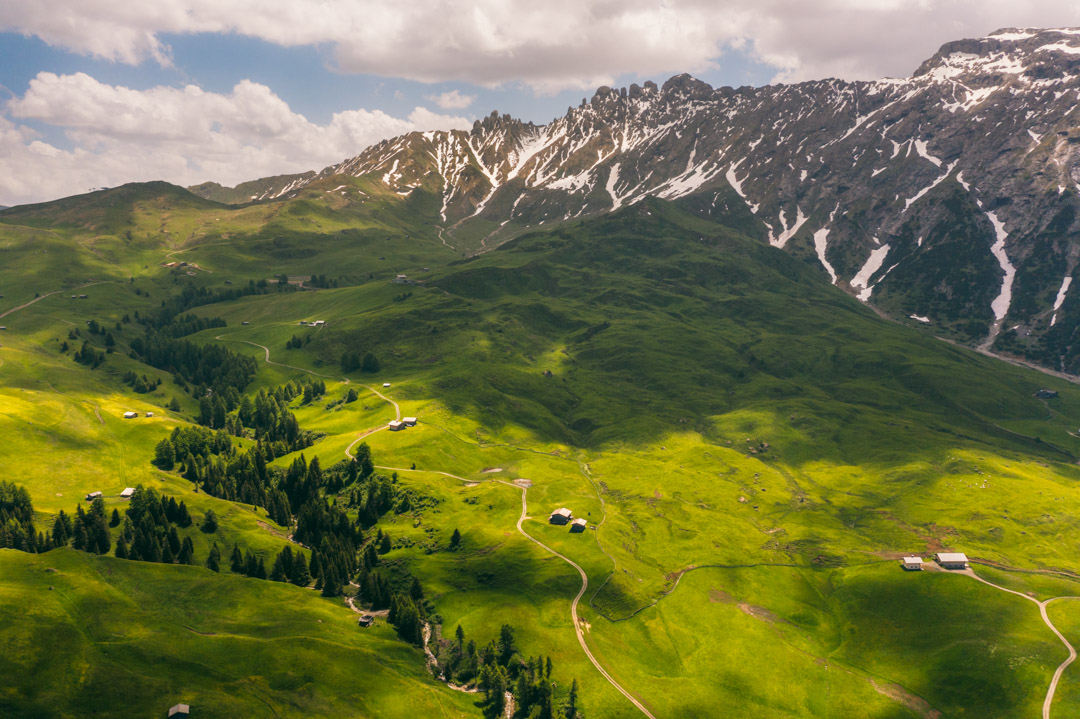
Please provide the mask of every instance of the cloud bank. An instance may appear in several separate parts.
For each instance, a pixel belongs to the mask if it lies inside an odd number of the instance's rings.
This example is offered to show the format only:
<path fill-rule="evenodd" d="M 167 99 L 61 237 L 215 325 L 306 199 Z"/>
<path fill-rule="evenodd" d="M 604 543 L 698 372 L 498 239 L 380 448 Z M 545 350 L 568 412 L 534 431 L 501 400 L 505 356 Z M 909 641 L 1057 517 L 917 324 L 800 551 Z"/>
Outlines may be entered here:
<path fill-rule="evenodd" d="M 42 71 L 31 83 L 25 94 L 8 102 L 0 122 L 0 204 L 15 204 L 84 192 L 93 187 L 160 179 L 184 185 L 212 179 L 229 185 L 263 176 L 316 169 L 338 162 L 382 139 L 415 130 L 466 128 L 472 124 L 465 118 L 439 114 L 418 106 L 406 118 L 397 118 L 380 111 L 352 110 L 335 113 L 326 125 L 317 125 L 294 111 L 265 85 L 242 80 L 228 94 L 207 92 L 193 85 L 181 88 L 166 87 L 138 90 L 105 84 L 85 74 L 59 75 Z M 42 140 L 26 122 L 30 120 L 63 128 L 74 148 L 64 150 Z"/>
<path fill-rule="evenodd" d="M 462 81 L 488 86 L 522 83 L 541 93 L 611 84 L 618 76 L 706 71 L 731 47 L 745 47 L 762 61 L 777 68 L 777 78 L 791 81 L 835 76 L 854 80 L 908 74 L 944 41 L 988 33 L 1000 27 L 1080 25 L 1080 6 L 1073 0 L 816 0 L 547 0 L 477 0 L 467 5 L 428 0 L 389 4 L 379 0 L 153 0 L 40 0 L 0 4 L 0 28 L 40 37 L 48 43 L 80 53 L 126 63 L 169 62 L 169 49 L 163 35 L 190 33 L 236 33 L 283 46 L 330 45 L 340 70 L 429 82 Z"/>

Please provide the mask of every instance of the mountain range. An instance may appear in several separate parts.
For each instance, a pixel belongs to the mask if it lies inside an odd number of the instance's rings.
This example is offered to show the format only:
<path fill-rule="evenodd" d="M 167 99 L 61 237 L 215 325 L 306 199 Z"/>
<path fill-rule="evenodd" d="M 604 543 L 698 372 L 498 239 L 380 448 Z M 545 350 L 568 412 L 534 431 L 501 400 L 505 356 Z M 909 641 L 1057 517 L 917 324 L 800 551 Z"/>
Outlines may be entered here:
<path fill-rule="evenodd" d="M 320 171 L 266 178 L 228 189 L 211 182 L 188 189 L 206 198 L 229 203 L 277 201 L 296 197 L 314 182 L 342 176 L 375 178 L 403 199 L 418 193 L 438 199 L 432 219 L 445 243 L 470 253 L 492 248 L 528 229 L 612 211 L 649 195 L 682 200 L 700 214 L 738 217 L 741 230 L 816 265 L 829 280 L 895 318 L 927 325 L 937 334 L 1074 373 L 1080 371 L 1080 299 L 1069 293 L 1080 252 L 1077 237 L 1080 62 L 1080 29 L 1003 29 L 986 37 L 948 43 L 907 78 L 860 82 L 829 80 L 760 87 L 714 88 L 687 75 L 617 90 L 606 86 L 547 125 L 536 125 L 494 112 L 467 130 L 411 133 L 373 145 L 356 156 Z"/>

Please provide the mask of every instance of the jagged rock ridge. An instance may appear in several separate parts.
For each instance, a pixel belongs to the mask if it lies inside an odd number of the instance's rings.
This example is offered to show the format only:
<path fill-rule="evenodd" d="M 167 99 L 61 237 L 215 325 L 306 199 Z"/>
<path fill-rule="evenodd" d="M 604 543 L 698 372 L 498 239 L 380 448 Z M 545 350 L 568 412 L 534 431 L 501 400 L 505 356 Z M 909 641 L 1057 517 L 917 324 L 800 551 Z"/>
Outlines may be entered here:
<path fill-rule="evenodd" d="M 862 82 L 826 80 L 789 85 L 715 89 L 687 75 L 623 89 L 600 88 L 591 100 L 542 127 L 494 113 L 465 131 L 414 133 L 385 141 L 312 177 L 284 176 L 262 196 L 288 197 L 312 182 L 335 175 L 372 176 L 403 197 L 419 190 L 441 198 L 439 220 L 450 233 L 474 222 L 496 227 L 483 240 L 488 248 L 525 228 L 610 211 L 649 195 L 684 200 L 700 212 L 742 216 L 746 231 L 819 265 L 830 280 L 893 315 L 936 326 L 942 332 L 1032 358 L 1056 369 L 1080 370 L 1080 300 L 1068 293 L 1080 253 L 1077 237 L 1080 62 L 1080 29 L 1005 30 L 983 38 L 948 43 L 909 78 Z"/>

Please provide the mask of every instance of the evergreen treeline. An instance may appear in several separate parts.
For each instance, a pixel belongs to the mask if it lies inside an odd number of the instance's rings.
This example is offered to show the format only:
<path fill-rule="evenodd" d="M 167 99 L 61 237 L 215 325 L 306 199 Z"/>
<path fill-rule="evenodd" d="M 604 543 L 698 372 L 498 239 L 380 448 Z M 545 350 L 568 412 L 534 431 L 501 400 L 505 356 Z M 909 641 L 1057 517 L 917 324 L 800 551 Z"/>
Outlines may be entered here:
<path fill-rule="evenodd" d="M 231 301 L 245 296 L 281 292 L 295 291 L 296 288 L 290 285 L 271 284 L 264 280 L 249 280 L 248 286 L 215 291 L 204 287 L 196 288 L 189 285 L 178 294 L 162 301 L 160 309 L 150 315 L 137 319 L 149 329 L 160 330 L 171 324 L 183 313 L 192 308 L 214 303 Z M 178 323 L 178 329 L 183 328 L 187 323 L 186 317 Z M 183 336 L 175 333 L 174 337 Z"/>
<path fill-rule="evenodd" d="M 172 373 L 184 381 L 195 386 L 192 396 L 205 397 L 208 389 L 212 395 L 223 396 L 227 411 L 234 409 L 239 400 L 239 393 L 254 377 L 257 370 L 257 362 L 254 358 L 238 354 L 218 345 L 198 345 L 189 341 L 174 338 L 167 332 L 148 329 L 145 338 L 136 338 L 130 343 L 132 350 L 139 359 L 149 365 Z"/>
<path fill-rule="evenodd" d="M 0 548 L 10 548 L 28 552 L 46 551 L 49 547 L 45 537 L 38 537 L 33 522 L 33 509 L 29 492 L 22 486 L 16 486 L 14 483 L 0 480 Z"/>
<path fill-rule="evenodd" d="M 192 521 L 184 501 L 177 503 L 175 498 L 157 494 L 153 489 L 147 489 L 139 485 L 131 498 L 130 505 L 125 511 L 125 517 L 116 544 L 115 556 L 124 559 L 165 563 L 195 564 L 194 549 L 190 537 L 180 538 L 177 527 L 185 528 L 191 525 Z"/>
<path fill-rule="evenodd" d="M 80 349 L 75 352 L 74 357 L 75 361 L 79 363 L 95 369 L 105 362 L 106 358 L 106 353 L 95 348 L 88 341 L 84 340 Z"/>
<path fill-rule="evenodd" d="M 342 356 L 340 362 L 341 367 L 344 372 L 353 372 L 358 370 L 362 372 L 371 373 L 377 373 L 380 369 L 380 365 L 378 360 L 374 354 L 370 352 L 366 353 L 362 358 L 359 352 L 355 351 L 346 351 Z"/>
<path fill-rule="evenodd" d="M 154 391 L 161 383 L 160 378 L 154 379 L 149 378 L 145 375 L 137 375 L 132 371 L 127 371 L 122 378 L 122 381 L 131 386 L 136 393 L 146 393 Z"/>
<path fill-rule="evenodd" d="M 493 640 L 482 648 L 478 648 L 473 640 L 465 641 L 465 634 L 459 625 L 452 640 L 442 640 L 436 650 L 444 680 L 464 684 L 475 682 L 484 695 L 485 715 L 501 718 L 506 710 L 506 692 L 511 691 L 515 702 L 515 716 L 532 717 L 539 719 L 583 719 L 583 712 L 578 703 L 577 680 L 573 680 L 569 689 L 557 692 L 552 678 L 553 664 L 551 658 L 542 656 L 525 658 L 521 656 L 516 645 L 514 628 L 505 624 L 501 627 L 498 640 Z"/>
<path fill-rule="evenodd" d="M 208 329 L 227 327 L 226 321 L 220 317 L 210 318 L 199 317 L 193 314 L 188 314 L 182 317 L 178 317 L 168 324 L 160 328 L 160 332 L 174 338 L 179 338 Z"/>
<path fill-rule="evenodd" d="M 305 285 L 318 288 L 335 288 L 339 286 L 339 279 L 328 279 L 325 274 L 320 274 L 318 275 L 312 275 L 309 280 L 305 282 Z"/>

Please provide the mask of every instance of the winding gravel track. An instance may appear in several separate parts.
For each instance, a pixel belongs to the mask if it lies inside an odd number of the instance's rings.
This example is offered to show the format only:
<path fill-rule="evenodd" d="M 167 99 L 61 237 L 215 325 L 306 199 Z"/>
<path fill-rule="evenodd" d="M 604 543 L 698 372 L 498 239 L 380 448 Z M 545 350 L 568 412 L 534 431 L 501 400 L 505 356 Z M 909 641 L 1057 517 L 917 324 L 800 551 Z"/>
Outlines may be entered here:
<path fill-rule="evenodd" d="M 589 660 L 605 679 L 649 719 L 656 719 L 654 715 L 637 699 L 621 686 L 604 668 L 592 653 L 586 641 L 578 614 L 578 605 L 588 586 L 588 578 L 586 572 L 575 562 L 527 533 L 522 526 L 527 516 L 527 492 L 528 488 L 505 480 L 498 479 L 480 480 L 481 481 L 496 482 L 520 490 L 522 501 L 522 510 L 516 525 L 517 531 L 524 537 L 546 551 L 562 560 L 571 566 L 578 572 L 582 582 L 581 586 L 571 605 L 571 613 L 578 642 Z M 467 483 L 474 481 L 449 473 L 439 471 L 377 466 L 378 469 L 401 472 L 424 472 L 441 475 Z"/>
<path fill-rule="evenodd" d="M 70 291 L 61 289 L 49 292 L 41 295 L 21 305 L 9 309 L 0 314 L 0 320 L 15 312 L 26 308 L 33 304 L 50 296 L 63 292 Z M 105 283 L 107 281 L 103 281 L 84 284 L 70 289 L 80 289 L 87 287 Z"/>
<path fill-rule="evenodd" d="M 977 575 L 971 568 L 955 572 L 969 576 L 993 588 L 1021 597 L 1038 605 L 1041 617 L 1043 621 L 1067 648 L 1069 655 L 1057 668 L 1053 676 L 1045 697 L 1042 709 L 1042 719 L 1050 719 L 1050 711 L 1055 692 L 1061 676 L 1064 671 L 1077 657 L 1077 653 L 1074 647 L 1054 625 L 1050 620 L 1047 613 L 1047 605 L 1052 602 L 1063 599 L 1080 599 L 1080 597 L 1070 596 L 1055 597 L 1042 601 L 1023 593 L 997 585 Z"/>
<path fill-rule="evenodd" d="M 578 605 L 588 586 L 588 577 L 585 571 L 575 562 L 527 533 L 522 525 L 527 516 L 527 488 L 504 480 L 482 480 L 492 481 L 521 490 L 522 510 L 516 525 L 518 531 L 521 535 L 541 548 L 572 566 L 579 574 L 582 581 L 581 587 L 571 603 L 571 613 L 577 639 L 582 649 L 592 664 L 603 677 L 649 719 L 656 719 L 654 715 L 637 699 L 626 690 L 609 674 L 595 657 L 587 645 L 578 614 Z M 246 340 L 227 340 L 223 334 L 214 338 L 221 341 L 240 342 L 263 349 L 265 362 L 271 364 L 301 371 L 321 377 L 330 377 L 307 369 L 272 361 L 270 357 L 270 349 L 263 345 Z M 469 483 L 468 479 L 447 472 L 437 471 L 377 466 L 378 469 L 401 472 L 427 472 Z M 352 448 L 364 438 L 386 427 L 381 426 L 363 432 L 347 446 L 344 452 L 347 458 L 354 459 Z M 394 407 L 397 419 L 401 419 L 400 405 L 371 386 L 361 385 Z"/>

